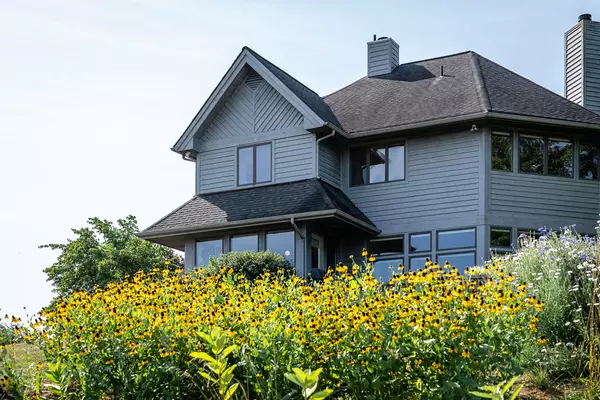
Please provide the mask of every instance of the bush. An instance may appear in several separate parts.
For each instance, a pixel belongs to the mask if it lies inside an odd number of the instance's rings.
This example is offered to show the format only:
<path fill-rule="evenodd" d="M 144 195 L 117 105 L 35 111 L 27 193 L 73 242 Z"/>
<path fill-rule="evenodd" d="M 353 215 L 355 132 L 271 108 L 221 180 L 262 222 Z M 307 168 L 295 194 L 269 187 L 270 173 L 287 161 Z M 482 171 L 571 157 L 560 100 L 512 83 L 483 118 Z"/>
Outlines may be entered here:
<path fill-rule="evenodd" d="M 558 233 L 540 229 L 542 235 L 538 240 L 524 235 L 519 238 L 520 246 L 516 254 L 503 257 L 504 267 L 529 283 L 529 290 L 543 301 L 546 305 L 540 314 L 539 328 L 542 335 L 548 338 L 548 346 L 541 354 L 539 348 L 529 352 L 538 354 L 530 358 L 533 364 L 541 363 L 553 376 L 568 374 L 577 376 L 585 372 L 587 354 L 596 353 L 590 345 L 598 338 L 593 337 L 600 328 L 598 314 L 600 310 L 597 283 L 600 273 L 598 261 L 598 244 L 595 238 L 580 235 L 569 227 Z"/>
<path fill-rule="evenodd" d="M 272 253 L 268 251 L 258 252 L 242 251 L 244 252 L 231 252 L 224 254 L 217 258 L 211 257 L 209 264 L 205 269 L 207 273 L 212 275 L 220 273 L 223 268 L 231 269 L 230 273 L 243 275 L 250 280 L 254 280 L 266 272 L 274 274 L 281 270 L 285 272 L 286 276 L 294 273 L 295 271 L 291 263 L 279 254 Z"/>
<path fill-rule="evenodd" d="M 273 274 L 269 272 L 252 282 L 243 275 L 226 272 L 207 276 L 198 271 L 186 274 L 164 270 L 137 274 L 129 281 L 93 293 L 79 292 L 58 303 L 55 309 L 44 314 L 38 334 L 43 343 L 49 361 L 61 360 L 76 391 L 89 398 L 112 396 L 124 399 L 165 398 L 206 398 L 200 373 L 204 367 L 189 360 L 192 352 L 212 353 L 201 338 L 200 332 L 211 332 L 216 326 L 226 332 L 231 344 L 236 346 L 229 360 L 237 365 L 234 382 L 239 382 L 246 399 L 280 399 L 296 388 L 285 376 L 294 367 L 309 370 L 322 369 L 319 386 L 333 388 L 335 396 L 347 398 L 466 398 L 468 391 L 484 384 L 500 382 L 519 368 L 515 360 L 524 346 L 535 341 L 532 332 L 541 303 L 528 297 L 524 285 L 491 265 L 487 270 L 491 278 L 483 283 L 460 277 L 456 271 L 434 265 L 412 273 L 394 277 L 389 285 L 382 285 L 355 265 L 350 268 L 338 266 L 336 274 L 328 274 L 322 283 L 309 283 L 297 277 L 287 278 L 282 271 Z"/>

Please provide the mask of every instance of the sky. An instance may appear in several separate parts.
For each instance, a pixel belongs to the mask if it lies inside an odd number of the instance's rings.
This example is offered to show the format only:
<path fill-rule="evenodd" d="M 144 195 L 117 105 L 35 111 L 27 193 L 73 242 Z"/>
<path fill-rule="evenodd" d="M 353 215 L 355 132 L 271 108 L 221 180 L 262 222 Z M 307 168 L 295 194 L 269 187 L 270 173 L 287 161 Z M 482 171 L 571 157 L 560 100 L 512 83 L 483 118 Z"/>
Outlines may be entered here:
<path fill-rule="evenodd" d="M 580 13 L 591 13 L 600 20 L 600 0 L 509 0 L 485 2 L 479 0 L 379 1 L 286 1 L 84 0 L 0 0 L 0 257 L 0 313 L 24 315 L 23 306 L 31 314 L 40 310 L 54 296 L 43 270 L 54 262 L 58 253 L 37 246 L 47 243 L 62 243 L 72 236 L 71 229 L 84 226 L 89 216 L 113 220 L 135 214 L 142 230 L 194 195 L 194 166 L 170 150 L 243 47 L 247 45 L 323 96 L 366 75 L 366 43 L 374 34 L 393 37 L 400 45 L 400 63 L 472 50 L 562 95 L 563 91 L 564 32 L 575 24 Z"/>

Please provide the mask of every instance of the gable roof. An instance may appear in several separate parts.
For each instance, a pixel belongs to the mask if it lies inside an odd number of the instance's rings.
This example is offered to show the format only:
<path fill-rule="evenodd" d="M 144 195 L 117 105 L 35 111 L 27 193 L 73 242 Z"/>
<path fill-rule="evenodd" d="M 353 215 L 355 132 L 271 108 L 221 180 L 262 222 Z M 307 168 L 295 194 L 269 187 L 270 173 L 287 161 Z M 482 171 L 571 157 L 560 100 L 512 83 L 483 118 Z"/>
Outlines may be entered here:
<path fill-rule="evenodd" d="M 517 74 L 472 51 L 399 65 L 389 74 L 373 77 L 365 77 L 323 98 L 341 122 L 341 126 L 348 134 L 357 136 L 372 131 L 405 127 L 426 122 L 437 122 L 459 117 L 483 117 L 493 113 L 509 117 L 515 115 L 589 124 L 600 124 L 600 116 Z"/>
<path fill-rule="evenodd" d="M 304 217 L 313 217 L 317 214 L 323 217 L 338 217 L 374 233 L 380 232 L 374 225 L 342 191 L 316 178 L 307 180 L 207 194 L 196 196 L 140 233 L 139 237 L 146 238 L 161 237 L 170 233 L 192 233 L 238 226 L 244 223 L 277 222 L 284 222 L 293 217 L 300 220 Z"/>
<path fill-rule="evenodd" d="M 319 95 L 264 58 L 248 47 L 244 47 L 214 90 L 181 136 L 172 148 L 173 151 L 183 154 L 194 149 L 193 139 L 197 132 L 217 114 L 229 95 L 235 88 L 238 78 L 245 68 L 250 67 L 272 86 L 304 116 L 306 129 L 323 127 L 326 123 L 335 124 L 339 122 L 329 107 Z"/>

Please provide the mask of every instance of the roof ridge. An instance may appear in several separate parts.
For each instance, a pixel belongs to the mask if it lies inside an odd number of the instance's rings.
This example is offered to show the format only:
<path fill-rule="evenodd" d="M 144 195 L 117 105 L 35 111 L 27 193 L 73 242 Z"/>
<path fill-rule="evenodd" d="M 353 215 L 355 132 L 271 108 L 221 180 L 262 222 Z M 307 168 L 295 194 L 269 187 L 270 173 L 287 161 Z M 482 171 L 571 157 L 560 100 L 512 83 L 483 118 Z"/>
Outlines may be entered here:
<path fill-rule="evenodd" d="M 475 52 L 469 51 L 473 76 L 474 79 L 480 105 L 484 111 L 491 111 L 491 104 L 488 91 L 485 82 L 479 61 L 480 55 Z"/>
<path fill-rule="evenodd" d="M 467 50 L 465 51 L 459 52 L 447 55 L 440 56 L 424 59 L 409 62 L 400 64 L 398 65 L 406 65 L 418 63 L 423 62 L 436 60 L 440 59 L 453 57 L 466 54 L 469 53 L 475 53 L 471 50 Z"/>

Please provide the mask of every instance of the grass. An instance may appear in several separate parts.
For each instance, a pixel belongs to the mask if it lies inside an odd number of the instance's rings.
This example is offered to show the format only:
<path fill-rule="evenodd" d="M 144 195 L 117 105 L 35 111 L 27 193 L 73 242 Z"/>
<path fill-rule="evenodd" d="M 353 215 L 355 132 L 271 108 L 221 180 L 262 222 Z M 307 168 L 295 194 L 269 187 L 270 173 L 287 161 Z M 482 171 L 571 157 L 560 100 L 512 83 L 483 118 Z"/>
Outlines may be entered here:
<path fill-rule="evenodd" d="M 26 382 L 33 382 L 35 379 L 36 367 L 38 363 L 45 363 L 44 355 L 41 349 L 37 346 L 25 343 L 17 343 L 8 347 L 8 351 L 9 353 L 15 361 L 15 370 Z"/>

